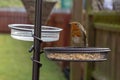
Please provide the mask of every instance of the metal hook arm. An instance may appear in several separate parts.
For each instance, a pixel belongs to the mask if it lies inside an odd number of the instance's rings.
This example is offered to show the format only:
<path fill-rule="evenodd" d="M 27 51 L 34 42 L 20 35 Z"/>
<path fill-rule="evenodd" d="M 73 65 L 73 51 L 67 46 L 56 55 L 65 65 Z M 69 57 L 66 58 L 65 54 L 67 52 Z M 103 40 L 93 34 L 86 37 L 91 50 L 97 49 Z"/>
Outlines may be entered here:
<path fill-rule="evenodd" d="M 41 40 L 42 39 L 38 37 L 33 34 L 32 33 L 32 37 L 36 38 L 37 39 L 41 42 L 44 42 Z M 32 45 L 30 49 L 28 51 L 31 53 L 34 49 L 34 45 Z"/>
<path fill-rule="evenodd" d="M 29 50 L 28 50 L 30 54 L 34 49 L 34 46 L 33 44 Z"/>
<path fill-rule="evenodd" d="M 40 68 L 41 66 L 42 68 L 42 64 L 38 61 L 33 59 L 33 55 L 31 58 L 32 61 L 38 63 Z"/>
<path fill-rule="evenodd" d="M 40 41 L 40 42 L 44 42 L 41 40 L 42 39 L 38 37 L 33 34 L 32 33 L 32 37 Z"/>

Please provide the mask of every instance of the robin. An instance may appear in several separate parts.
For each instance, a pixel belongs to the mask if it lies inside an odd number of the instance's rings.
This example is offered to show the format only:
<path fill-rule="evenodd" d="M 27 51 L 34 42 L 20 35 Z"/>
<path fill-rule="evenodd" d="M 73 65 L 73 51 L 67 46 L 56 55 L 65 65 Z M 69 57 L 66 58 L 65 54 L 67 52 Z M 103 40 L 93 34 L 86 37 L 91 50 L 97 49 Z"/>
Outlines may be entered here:
<path fill-rule="evenodd" d="M 85 47 L 87 44 L 86 31 L 84 27 L 78 22 L 72 22 L 70 23 L 71 29 L 71 35 L 72 43 L 76 46 L 81 47 Z"/>

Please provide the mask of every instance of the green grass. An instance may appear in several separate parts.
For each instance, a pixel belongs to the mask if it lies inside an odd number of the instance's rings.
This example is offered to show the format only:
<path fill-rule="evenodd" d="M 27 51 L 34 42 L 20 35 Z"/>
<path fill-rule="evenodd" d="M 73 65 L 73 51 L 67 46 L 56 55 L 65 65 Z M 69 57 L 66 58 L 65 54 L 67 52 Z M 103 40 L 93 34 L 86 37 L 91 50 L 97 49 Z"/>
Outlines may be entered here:
<path fill-rule="evenodd" d="M 31 79 L 32 71 L 32 61 L 30 60 L 31 54 L 32 56 L 32 53 L 28 53 L 28 50 L 32 44 L 31 42 L 28 42 L 16 40 L 11 38 L 9 34 L 0 34 L 0 80 L 33 80 Z M 46 58 L 44 54 L 42 54 L 41 57 L 41 62 L 43 65 L 41 69 L 40 70 L 40 80 L 65 80 L 64 76 L 60 69 L 60 68 L 54 61 L 50 61 Z"/>
<path fill-rule="evenodd" d="M 0 0 L 0 7 L 23 7 L 23 5 L 21 1 L 22 0 Z"/>

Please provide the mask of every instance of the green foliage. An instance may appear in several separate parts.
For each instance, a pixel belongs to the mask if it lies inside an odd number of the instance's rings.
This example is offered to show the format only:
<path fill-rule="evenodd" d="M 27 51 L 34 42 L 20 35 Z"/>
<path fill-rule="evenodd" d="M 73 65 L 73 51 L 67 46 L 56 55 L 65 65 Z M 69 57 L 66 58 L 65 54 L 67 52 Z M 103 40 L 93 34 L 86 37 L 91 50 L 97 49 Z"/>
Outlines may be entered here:
<path fill-rule="evenodd" d="M 0 0 L 0 7 L 23 7 L 23 5 L 21 1 L 22 0 Z"/>
<path fill-rule="evenodd" d="M 11 38 L 10 35 L 6 34 L 0 34 L 0 80 L 33 80 L 31 79 L 32 73 L 32 62 L 30 58 L 31 58 L 32 54 L 28 53 L 28 50 L 32 44 L 32 42 L 28 42 L 16 40 Z M 41 69 L 40 68 L 41 73 L 41 77 L 40 75 L 41 80 L 65 80 L 64 76 L 60 69 L 58 65 L 56 65 L 56 63 L 52 61 L 49 61 L 44 55 L 43 53 L 41 56 L 41 62 L 43 65 Z"/>
<path fill-rule="evenodd" d="M 94 23 L 96 29 L 97 28 L 104 30 L 108 30 L 111 31 L 120 32 L 120 25 L 116 24 L 112 24 L 102 23 Z"/>
<path fill-rule="evenodd" d="M 105 12 L 100 11 L 102 12 L 95 12 L 90 14 L 91 16 L 92 14 L 94 18 L 94 22 L 106 23 L 110 24 L 108 23 L 113 24 L 120 24 L 120 13 L 116 12 L 111 12 L 113 11 L 109 12 L 105 11 L 107 12 L 103 11 Z"/>

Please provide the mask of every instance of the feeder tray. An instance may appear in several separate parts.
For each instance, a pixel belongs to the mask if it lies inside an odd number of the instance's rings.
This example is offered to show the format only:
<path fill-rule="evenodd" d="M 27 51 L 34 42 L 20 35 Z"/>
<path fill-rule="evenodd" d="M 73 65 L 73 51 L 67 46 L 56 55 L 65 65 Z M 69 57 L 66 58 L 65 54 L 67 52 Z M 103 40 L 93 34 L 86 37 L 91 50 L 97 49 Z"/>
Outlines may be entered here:
<path fill-rule="evenodd" d="M 11 29 L 11 37 L 15 39 L 26 41 L 33 41 L 34 40 L 33 36 L 34 32 L 34 25 L 24 24 L 10 24 L 8 25 Z M 62 31 L 62 29 L 60 28 L 48 26 L 42 26 L 41 29 L 41 40 L 44 42 L 50 42 L 59 40 L 60 31 Z"/>
<path fill-rule="evenodd" d="M 65 61 L 102 61 L 107 60 L 107 53 L 111 50 L 108 48 L 89 48 L 91 47 L 86 48 L 72 47 L 47 47 L 43 49 L 45 50 L 44 51 L 48 59 L 49 58 L 51 60 L 55 60 L 60 61 L 58 60 L 62 61 L 60 60 Z"/>

